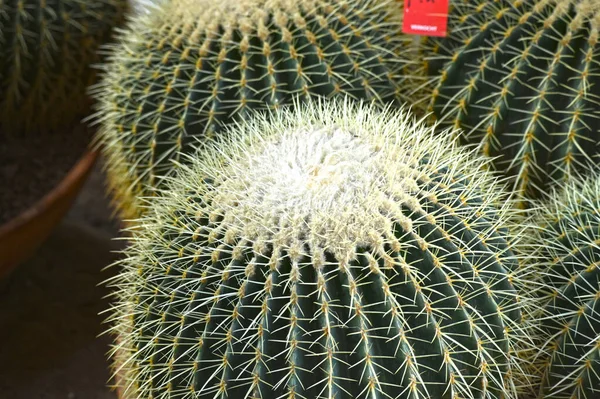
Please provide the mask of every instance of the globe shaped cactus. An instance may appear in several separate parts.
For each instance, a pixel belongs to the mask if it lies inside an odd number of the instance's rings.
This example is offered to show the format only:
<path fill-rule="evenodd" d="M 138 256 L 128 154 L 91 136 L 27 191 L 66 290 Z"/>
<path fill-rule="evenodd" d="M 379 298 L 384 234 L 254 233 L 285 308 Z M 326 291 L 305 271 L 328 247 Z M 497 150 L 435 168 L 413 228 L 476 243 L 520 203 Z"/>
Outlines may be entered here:
<path fill-rule="evenodd" d="M 431 129 L 402 110 L 392 110 L 346 102 L 309 101 L 269 116 L 257 116 L 230 129 L 222 146 L 212 144 L 169 181 L 161 195 L 151 198 L 119 265 L 121 272 L 111 281 L 116 297 L 110 318 L 117 343 L 112 354 L 125 398 L 515 398 L 521 369 L 519 354 L 529 339 L 524 319 L 532 304 L 519 293 L 528 272 L 512 249 L 521 241 L 509 226 L 515 212 L 495 177 L 481 168 L 483 160 L 458 146 L 450 137 L 435 138 Z"/>
<path fill-rule="evenodd" d="M 90 66 L 100 59 L 98 47 L 109 39 L 113 28 L 123 21 L 128 6 L 126 0 L 2 0 L 0 4 L 0 130 L 5 134 L 49 130 L 72 123 L 77 118 L 82 118 L 90 102 L 87 98 L 87 87 L 94 82 L 96 71 Z"/>
<path fill-rule="evenodd" d="M 482 153 L 497 158 L 496 167 L 514 177 L 515 187 L 525 198 L 533 198 L 598 163 L 600 148 L 598 144 L 600 100 L 597 94 L 600 72 L 599 42 L 600 8 L 595 0 L 477 1 L 452 1 L 449 38 L 427 38 L 423 46 L 426 65 L 434 85 L 430 107 L 439 121 L 464 130 L 464 142 L 479 147 Z"/>
<path fill-rule="evenodd" d="M 218 137 L 223 126 L 233 121 L 247 118 L 253 109 L 275 109 L 297 97 L 334 97 L 344 94 L 355 98 L 383 102 L 395 101 L 400 95 L 402 63 L 396 58 L 405 45 L 400 36 L 400 6 L 395 0 L 172 0 L 159 3 L 148 12 L 135 18 L 115 48 L 103 82 L 94 91 L 101 104 L 98 120 L 102 127 L 100 137 L 108 163 L 109 184 L 117 207 L 125 218 L 135 217 L 140 213 L 139 198 L 153 194 L 150 187 L 160 187 L 162 179 L 177 170 L 174 162 L 186 162 L 179 154 L 189 152 L 200 141 Z"/>
<path fill-rule="evenodd" d="M 570 184 L 554 195 L 538 212 L 538 225 L 543 228 L 537 238 L 538 243 L 543 249 L 545 261 L 542 275 L 545 295 L 545 314 L 540 318 L 543 335 L 544 349 L 539 357 L 543 378 L 540 397 L 551 399 L 578 399 L 599 397 L 600 393 L 600 275 L 600 246 L 600 178 L 595 176 L 580 182 Z"/>

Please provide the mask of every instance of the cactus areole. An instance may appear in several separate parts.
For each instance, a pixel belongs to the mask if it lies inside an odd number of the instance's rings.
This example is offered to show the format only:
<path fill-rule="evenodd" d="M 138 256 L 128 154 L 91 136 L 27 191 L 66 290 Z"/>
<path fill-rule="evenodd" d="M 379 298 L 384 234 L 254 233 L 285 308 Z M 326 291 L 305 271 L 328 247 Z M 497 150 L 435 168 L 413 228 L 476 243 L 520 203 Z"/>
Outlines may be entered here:
<path fill-rule="evenodd" d="M 159 186 L 163 177 L 176 171 L 173 161 L 186 162 L 179 154 L 189 152 L 199 141 L 219 137 L 224 125 L 247 118 L 255 109 L 275 109 L 299 96 L 305 98 L 349 95 L 355 98 L 387 103 L 397 98 L 401 81 L 399 77 L 402 66 L 395 54 L 402 52 L 400 6 L 393 0 L 172 0 L 159 5 L 147 14 L 136 17 L 116 47 L 103 82 L 95 91 L 102 104 L 98 119 L 102 122 L 101 137 L 108 160 L 109 183 L 118 206 L 126 218 L 139 215 L 139 197 L 153 194 L 146 188 Z"/>
<path fill-rule="evenodd" d="M 515 397 L 508 379 L 518 362 L 513 353 L 523 306 L 515 288 L 521 275 L 504 222 L 511 210 L 493 207 L 501 198 L 499 188 L 490 176 L 479 170 L 480 161 L 448 140 L 433 137 L 428 127 L 416 123 L 404 112 L 381 112 L 371 107 L 332 103 L 325 105 L 308 105 L 299 110 L 282 112 L 277 118 L 257 118 L 230 131 L 233 140 L 221 147 L 222 155 L 204 155 L 182 170 L 162 196 L 155 198 L 121 264 L 123 271 L 113 282 L 118 294 L 112 317 L 119 344 L 115 351 L 115 367 L 121 375 L 126 398 L 504 398 Z"/>
<path fill-rule="evenodd" d="M 535 197 L 590 166 L 596 167 L 600 153 L 599 139 L 600 86 L 600 3 L 596 0 L 544 0 L 488 1 L 478 0 L 469 2 L 454 1 L 450 19 L 450 34 L 448 39 L 428 39 L 433 54 L 428 63 L 431 73 L 438 77 L 431 106 L 439 120 L 465 130 L 464 138 L 467 143 L 477 145 L 484 154 L 497 157 L 496 166 L 515 178 L 515 185 L 520 193 L 530 198 Z"/>

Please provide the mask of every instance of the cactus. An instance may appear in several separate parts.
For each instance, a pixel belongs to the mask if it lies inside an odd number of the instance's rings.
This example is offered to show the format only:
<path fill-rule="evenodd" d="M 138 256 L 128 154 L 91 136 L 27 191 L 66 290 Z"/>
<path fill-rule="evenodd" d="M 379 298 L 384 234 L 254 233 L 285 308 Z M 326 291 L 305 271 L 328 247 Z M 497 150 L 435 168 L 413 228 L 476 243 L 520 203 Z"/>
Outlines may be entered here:
<path fill-rule="evenodd" d="M 598 146 L 600 99 L 597 93 L 600 73 L 600 47 L 598 43 L 600 23 L 600 8 L 595 0 L 508 0 L 478 1 L 453 1 L 450 14 L 448 39 L 427 38 L 423 46 L 433 91 L 430 107 L 439 121 L 464 130 L 464 141 L 479 147 L 484 154 L 498 158 L 494 165 L 514 178 L 515 188 L 526 198 L 535 198 L 548 189 L 597 163 L 600 151 Z"/>
<path fill-rule="evenodd" d="M 538 213 L 538 225 L 544 227 L 536 239 L 544 251 L 543 280 L 545 287 L 545 314 L 540 318 L 543 329 L 545 345 L 540 358 L 543 378 L 540 396 L 550 399 L 573 399 L 594 398 L 600 396 L 600 273 L 600 246 L 600 175 L 578 182 L 569 183 L 560 193 L 554 194 Z"/>
<path fill-rule="evenodd" d="M 160 180 L 176 170 L 173 161 L 184 162 L 179 153 L 186 153 L 200 140 L 216 138 L 224 125 L 247 117 L 253 109 L 274 109 L 291 101 L 296 96 L 307 98 L 318 96 L 333 97 L 343 94 L 359 99 L 387 102 L 395 100 L 400 94 L 402 63 L 395 58 L 405 45 L 400 33 L 401 4 L 393 0 L 173 0 L 160 3 L 147 14 L 136 17 L 117 45 L 103 81 L 95 90 L 101 104 L 98 121 L 102 125 L 100 137 L 108 162 L 109 188 L 124 218 L 134 218 L 140 211 L 139 198 L 153 194 L 147 187 L 160 187 Z"/>
<path fill-rule="evenodd" d="M 127 7 L 127 0 L 0 0 L 0 129 L 6 133 L 19 133 L 53 129 L 71 124 L 76 117 L 82 117 L 89 102 L 86 91 L 95 78 L 95 70 L 89 66 L 99 60 L 97 49 L 99 45 L 109 39 L 113 28 L 123 20 Z"/>
<path fill-rule="evenodd" d="M 531 305 L 518 291 L 528 272 L 513 250 L 521 236 L 508 228 L 515 212 L 494 175 L 480 169 L 485 160 L 462 148 L 450 137 L 435 138 L 431 129 L 405 111 L 346 101 L 310 101 L 228 127 L 222 146 L 215 142 L 185 165 L 148 204 L 135 229 L 124 259 L 118 262 L 121 273 L 110 282 L 116 296 L 109 319 L 117 338 L 113 353 L 125 398 L 515 398 L 522 365 L 517 355 L 528 339 L 527 326 L 520 321 Z"/>

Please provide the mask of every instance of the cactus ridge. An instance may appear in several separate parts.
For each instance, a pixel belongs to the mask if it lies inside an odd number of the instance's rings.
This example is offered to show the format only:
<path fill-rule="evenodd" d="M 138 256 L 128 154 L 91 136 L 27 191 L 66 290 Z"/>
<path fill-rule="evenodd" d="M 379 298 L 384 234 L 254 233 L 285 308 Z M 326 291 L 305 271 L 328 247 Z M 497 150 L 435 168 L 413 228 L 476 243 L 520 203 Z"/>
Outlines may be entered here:
<path fill-rule="evenodd" d="M 541 319 L 545 335 L 545 350 L 548 354 L 542 363 L 544 377 L 540 394 L 549 399 L 575 398 L 596 398 L 600 392 L 600 267 L 600 197 L 600 179 L 596 176 L 585 181 L 568 184 L 561 193 L 555 194 L 538 216 L 538 223 L 545 228 L 538 241 L 544 244 L 546 262 L 544 266 L 543 280 L 547 296 L 544 315 Z"/>
<path fill-rule="evenodd" d="M 174 171 L 173 161 L 182 161 L 180 155 L 194 147 L 199 139 L 217 138 L 224 124 L 246 118 L 253 109 L 275 109 L 298 95 L 304 98 L 317 96 L 334 97 L 342 94 L 386 103 L 399 97 L 401 63 L 394 56 L 405 46 L 398 33 L 401 25 L 399 4 L 391 0 L 313 0 L 305 1 L 277 0 L 173 0 L 160 5 L 149 14 L 137 17 L 116 47 L 104 81 L 95 90 L 102 104 L 98 119 L 102 123 L 101 136 L 109 162 L 109 181 L 118 206 L 126 216 L 137 216 L 136 198 L 152 194 L 145 188 L 160 185 L 160 178 Z"/>
<path fill-rule="evenodd" d="M 406 111 L 381 111 L 378 107 L 336 102 L 308 102 L 303 105 L 232 126 L 224 146 L 212 145 L 172 179 L 140 220 L 125 259 L 117 263 L 123 272 L 109 283 L 118 289 L 110 320 L 118 342 L 114 350 L 115 364 L 128 398 L 443 398 L 514 398 L 518 388 L 511 376 L 520 374 L 521 364 L 515 353 L 529 339 L 521 320 L 530 305 L 517 291 L 527 272 L 512 249 L 521 239 L 504 225 L 514 212 L 493 176 L 480 170 L 482 160 L 447 138 L 433 137 L 428 126 L 416 122 Z"/>
<path fill-rule="evenodd" d="M 465 130 L 464 142 L 478 146 L 484 154 L 499 158 L 495 166 L 515 178 L 515 188 L 528 198 L 536 197 L 554 185 L 596 164 L 600 153 L 598 144 L 600 103 L 600 46 L 598 42 L 600 23 L 600 8 L 595 0 L 503 0 L 499 1 L 453 1 L 452 6 L 449 39 L 427 38 L 425 47 L 426 67 L 435 77 L 430 108 L 439 120 Z"/>
<path fill-rule="evenodd" d="M 99 45 L 109 39 L 113 27 L 123 20 L 127 5 L 126 0 L 96 0 L 92 1 L 78 0 L 0 0 L 0 128 L 5 131 L 31 131 L 43 129 L 51 129 L 69 124 L 77 117 L 82 117 L 88 103 L 86 89 L 93 82 L 96 72 L 89 66 L 99 60 L 97 50 Z"/>

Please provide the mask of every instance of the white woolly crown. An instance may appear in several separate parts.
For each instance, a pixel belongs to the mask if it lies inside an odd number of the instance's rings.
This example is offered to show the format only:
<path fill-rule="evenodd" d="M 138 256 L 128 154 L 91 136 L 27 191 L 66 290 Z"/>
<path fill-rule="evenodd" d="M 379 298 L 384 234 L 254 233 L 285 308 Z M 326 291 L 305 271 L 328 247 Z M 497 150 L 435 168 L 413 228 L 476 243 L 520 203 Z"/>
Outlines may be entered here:
<path fill-rule="evenodd" d="M 477 214 L 490 214 L 490 206 L 500 208 L 498 219 L 504 221 L 510 212 L 510 201 L 503 197 L 493 175 L 482 172 L 488 161 L 458 147 L 453 134 L 433 135 L 433 128 L 419 122 L 407 110 L 382 110 L 376 105 L 354 107 L 350 102 L 311 101 L 306 107 L 299 104 L 276 115 L 258 117 L 252 122 L 233 126 L 218 144 L 202 148 L 197 157 L 192 155 L 192 173 L 185 167 L 161 201 L 167 202 L 159 209 L 173 209 L 183 206 L 187 199 L 176 194 L 197 191 L 196 196 L 204 198 L 205 208 L 197 211 L 198 215 L 220 220 L 220 228 L 212 232 L 213 236 L 238 237 L 253 244 L 257 250 L 267 245 L 288 249 L 300 256 L 303 249 L 309 248 L 314 259 L 322 259 L 324 250 L 333 253 L 340 260 L 352 259 L 355 249 L 368 246 L 375 249 L 385 256 L 384 242 L 397 250 L 400 244 L 393 231 L 393 224 L 400 222 L 405 232 L 413 231 L 413 219 L 403 214 L 402 207 L 425 216 L 415 223 L 435 223 L 435 215 L 421 208 L 419 198 L 434 199 L 456 181 L 464 181 L 460 195 L 465 201 L 472 197 L 483 198 L 480 205 L 467 208 L 470 215 L 460 215 L 467 220 Z M 442 181 L 431 184 L 431 174 L 445 168 L 449 169 Z M 197 181 L 197 176 L 206 176 L 211 183 L 207 184 Z M 423 185 L 430 184 L 429 192 Z M 461 211 L 447 209 L 453 213 Z"/>

